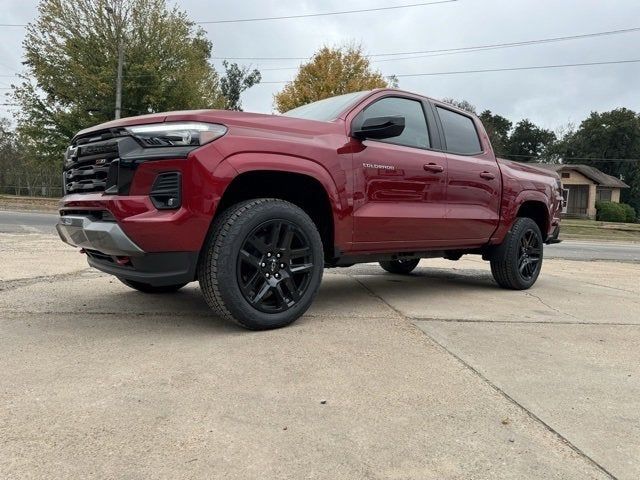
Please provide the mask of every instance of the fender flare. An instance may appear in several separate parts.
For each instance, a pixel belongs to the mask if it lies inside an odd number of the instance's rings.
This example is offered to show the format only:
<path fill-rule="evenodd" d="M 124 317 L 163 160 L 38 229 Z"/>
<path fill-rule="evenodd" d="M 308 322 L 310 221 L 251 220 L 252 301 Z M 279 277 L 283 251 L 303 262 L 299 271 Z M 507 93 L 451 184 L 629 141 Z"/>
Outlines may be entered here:
<path fill-rule="evenodd" d="M 232 180 L 245 173 L 256 171 L 277 171 L 305 175 L 314 179 L 320 183 L 324 189 L 334 212 L 337 210 L 342 210 L 345 206 L 339 193 L 338 188 L 332 176 L 324 166 L 312 160 L 306 158 L 289 155 L 269 153 L 246 152 L 235 154 L 226 158 L 217 168 L 224 168 L 225 163 L 231 167 L 236 173 Z M 228 182 L 225 189 L 229 186 L 232 182 Z M 220 194 L 224 195 L 224 191 Z"/>
<path fill-rule="evenodd" d="M 263 152 L 243 152 L 228 156 L 217 166 L 213 174 L 224 173 L 226 177 L 223 188 L 218 192 L 218 200 L 223 198 L 228 188 L 236 178 L 246 173 L 264 171 L 291 173 L 307 176 L 318 182 L 327 196 L 333 223 L 333 247 L 340 251 L 349 250 L 352 240 L 352 217 L 350 213 L 351 206 L 348 195 L 348 178 L 346 172 L 341 168 L 337 168 L 333 176 L 326 167 L 318 162 L 304 157 L 284 154 Z"/>
<path fill-rule="evenodd" d="M 513 224 L 520 208 L 525 202 L 532 201 L 542 203 L 546 209 L 549 224 L 551 220 L 551 213 L 549 209 L 550 204 L 550 200 L 546 194 L 538 190 L 526 189 L 518 193 L 515 198 L 510 199 L 501 209 L 501 224 L 491 237 L 490 244 L 499 244 L 501 243 Z M 540 232 L 545 236 L 548 232 Z"/>

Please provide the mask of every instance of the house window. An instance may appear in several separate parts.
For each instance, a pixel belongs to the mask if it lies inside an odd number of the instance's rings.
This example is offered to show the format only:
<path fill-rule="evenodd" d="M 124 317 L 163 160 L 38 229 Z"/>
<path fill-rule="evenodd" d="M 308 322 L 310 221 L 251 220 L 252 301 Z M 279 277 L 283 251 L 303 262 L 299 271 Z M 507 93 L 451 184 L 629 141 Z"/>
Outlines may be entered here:
<path fill-rule="evenodd" d="M 610 202 L 612 197 L 612 190 L 609 188 L 597 188 L 596 193 L 596 201 L 605 201 Z"/>
<path fill-rule="evenodd" d="M 561 178 L 570 178 L 570 173 L 568 172 L 562 172 L 561 174 Z"/>

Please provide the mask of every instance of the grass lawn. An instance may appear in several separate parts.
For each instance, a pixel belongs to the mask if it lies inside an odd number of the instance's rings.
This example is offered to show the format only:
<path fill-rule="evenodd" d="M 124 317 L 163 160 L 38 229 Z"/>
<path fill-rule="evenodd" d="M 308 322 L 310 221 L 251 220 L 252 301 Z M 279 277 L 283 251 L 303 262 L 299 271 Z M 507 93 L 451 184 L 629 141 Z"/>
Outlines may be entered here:
<path fill-rule="evenodd" d="M 630 242 L 640 242 L 640 224 L 603 222 L 590 220 L 562 219 L 560 239 L 591 240 L 600 240 Z"/>
<path fill-rule="evenodd" d="M 27 211 L 50 212 L 56 212 L 59 200 L 58 198 L 31 197 L 7 195 L 0 195 L 0 210 Z"/>

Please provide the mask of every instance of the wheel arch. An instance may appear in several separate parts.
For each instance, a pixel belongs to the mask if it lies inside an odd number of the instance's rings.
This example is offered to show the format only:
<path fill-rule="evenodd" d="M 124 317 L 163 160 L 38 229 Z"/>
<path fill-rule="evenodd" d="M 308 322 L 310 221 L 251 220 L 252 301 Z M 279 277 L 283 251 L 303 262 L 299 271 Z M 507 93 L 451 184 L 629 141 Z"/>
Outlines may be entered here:
<path fill-rule="evenodd" d="M 278 198 L 291 202 L 306 211 L 317 226 L 323 242 L 326 259 L 334 258 L 336 245 L 340 241 L 336 236 L 336 225 L 341 219 L 340 211 L 343 207 L 335 182 L 327 170 L 319 164 L 303 158 L 281 155 L 248 153 L 231 156 L 225 161 L 236 173 L 226 186 L 221 195 L 214 219 L 230 206 L 241 201 L 253 198 Z"/>
<path fill-rule="evenodd" d="M 550 215 L 548 205 L 548 199 L 543 194 L 543 198 L 534 198 L 528 197 L 520 202 L 514 219 L 523 217 L 532 219 L 538 226 L 542 235 L 544 241 L 547 237 L 550 226 Z"/>
<path fill-rule="evenodd" d="M 532 218 L 539 226 L 543 239 L 547 238 L 550 232 L 551 224 L 551 214 L 549 208 L 551 202 L 547 196 L 542 192 L 537 190 L 524 190 L 515 195 L 507 195 L 503 200 L 503 204 L 501 208 L 501 221 L 499 226 L 492 236 L 489 245 L 497 245 L 501 244 L 512 227 L 517 218 L 523 217 Z"/>

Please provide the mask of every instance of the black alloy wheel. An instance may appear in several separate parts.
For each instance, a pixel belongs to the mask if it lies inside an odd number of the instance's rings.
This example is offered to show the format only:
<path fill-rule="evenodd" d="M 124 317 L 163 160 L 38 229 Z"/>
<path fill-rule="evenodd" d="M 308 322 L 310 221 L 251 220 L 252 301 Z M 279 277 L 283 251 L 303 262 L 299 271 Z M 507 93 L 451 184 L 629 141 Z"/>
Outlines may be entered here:
<path fill-rule="evenodd" d="M 538 270 L 538 265 L 541 260 L 542 250 L 542 246 L 540 240 L 540 236 L 530 228 L 521 236 L 518 254 L 518 270 L 523 279 L 528 280 L 532 279 Z"/>
<path fill-rule="evenodd" d="M 490 262 L 493 276 L 497 283 L 504 288 L 520 290 L 528 289 L 536 282 L 541 270 L 543 259 L 543 240 L 539 226 L 530 218 L 522 217 L 517 218 L 502 244 L 498 246 L 492 254 Z"/>
<path fill-rule="evenodd" d="M 231 320 L 248 329 L 261 330 L 283 327 L 295 321 L 309 308 L 319 288 L 324 268 L 324 255 L 322 241 L 316 225 L 303 209 L 282 199 L 260 198 L 244 201 L 229 207 L 214 221 L 208 238 L 201 253 L 198 268 L 198 279 L 207 304 L 221 317 Z"/>
<path fill-rule="evenodd" d="M 246 237 L 238 255 L 236 272 L 238 284 L 245 299 L 258 310 L 267 313 L 277 313 L 290 309 L 299 302 L 310 282 L 314 264 L 313 252 L 309 240 L 303 231 L 291 222 L 281 219 L 274 219 L 263 223 L 256 228 Z"/>

